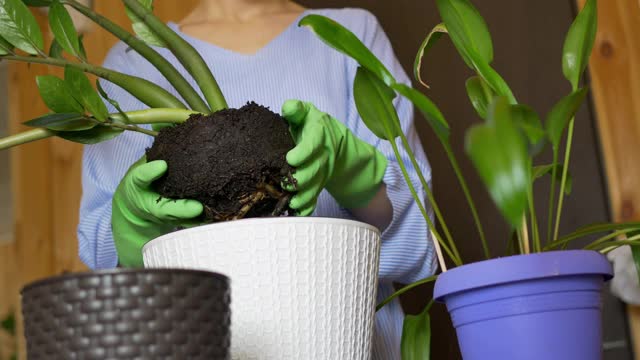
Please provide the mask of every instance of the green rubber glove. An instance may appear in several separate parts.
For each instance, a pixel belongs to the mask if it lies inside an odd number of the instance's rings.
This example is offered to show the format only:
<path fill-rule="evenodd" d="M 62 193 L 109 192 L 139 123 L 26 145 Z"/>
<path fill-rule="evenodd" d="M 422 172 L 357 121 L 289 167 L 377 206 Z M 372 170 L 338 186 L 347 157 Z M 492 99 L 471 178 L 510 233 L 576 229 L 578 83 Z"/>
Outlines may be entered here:
<path fill-rule="evenodd" d="M 194 200 L 174 200 L 163 198 L 151 189 L 152 182 L 162 176 L 167 170 L 167 162 L 160 160 L 147 163 L 145 156 L 130 167 L 130 168 L 115 191 L 112 204 L 112 231 L 120 265 L 127 267 L 143 267 L 142 248 L 148 241 L 169 232 L 177 226 L 189 224 L 189 220 L 201 215 L 203 209 L 202 203 Z"/>
<path fill-rule="evenodd" d="M 289 100 L 283 105 L 282 114 L 289 124 L 296 146 L 286 155 L 287 162 L 296 169 L 295 174 L 297 194 L 291 199 L 290 206 L 302 216 L 309 216 L 315 208 L 318 197 L 323 188 L 327 189 L 340 205 L 346 208 L 358 208 L 366 206 L 376 194 L 381 184 L 388 162 L 384 155 L 373 146 L 359 139 L 342 123 L 317 109 L 314 105 L 297 100 Z"/>

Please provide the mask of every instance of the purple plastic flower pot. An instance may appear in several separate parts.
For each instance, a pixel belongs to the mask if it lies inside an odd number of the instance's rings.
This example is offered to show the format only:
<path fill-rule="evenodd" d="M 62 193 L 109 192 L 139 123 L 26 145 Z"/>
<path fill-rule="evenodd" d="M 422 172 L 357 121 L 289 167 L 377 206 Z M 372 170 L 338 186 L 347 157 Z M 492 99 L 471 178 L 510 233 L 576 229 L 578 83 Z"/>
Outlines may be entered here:
<path fill-rule="evenodd" d="M 464 360 L 542 360 L 598 360 L 602 358 L 602 345 L 601 294 L 604 282 L 612 278 L 612 268 L 604 256 L 594 251 L 573 250 L 540 253 L 507 257 L 484 261 L 455 268 L 440 275 L 435 285 L 434 296 L 436 300 L 445 303 L 457 332 L 459 344 Z"/>

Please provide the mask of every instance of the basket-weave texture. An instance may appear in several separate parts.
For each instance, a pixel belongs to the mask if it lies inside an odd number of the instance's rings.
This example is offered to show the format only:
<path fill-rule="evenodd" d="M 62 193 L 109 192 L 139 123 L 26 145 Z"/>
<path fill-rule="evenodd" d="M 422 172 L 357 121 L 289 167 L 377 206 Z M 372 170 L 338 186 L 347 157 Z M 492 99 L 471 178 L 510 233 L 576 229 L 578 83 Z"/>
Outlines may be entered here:
<path fill-rule="evenodd" d="M 25 324 L 28 360 L 138 359 L 219 359 L 224 360 L 229 359 L 230 336 L 230 293 L 229 280 L 224 276 L 210 272 L 170 269 L 141 269 L 137 270 L 115 270 L 65 275 L 36 282 L 25 287 L 22 292 L 22 308 Z"/>

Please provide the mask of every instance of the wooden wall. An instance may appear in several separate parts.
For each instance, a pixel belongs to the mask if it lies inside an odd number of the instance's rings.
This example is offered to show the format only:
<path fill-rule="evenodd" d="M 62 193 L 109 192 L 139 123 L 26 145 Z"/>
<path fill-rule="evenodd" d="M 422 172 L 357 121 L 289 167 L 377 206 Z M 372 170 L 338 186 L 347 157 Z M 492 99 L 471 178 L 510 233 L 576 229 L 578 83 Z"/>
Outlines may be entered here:
<path fill-rule="evenodd" d="M 640 2 L 631 0 L 607 0 L 600 2 L 598 11 L 599 19 L 599 27 L 590 65 L 590 71 L 593 97 L 608 183 L 609 202 L 613 219 L 617 221 L 640 221 L 640 150 L 636 145 L 640 136 L 640 42 L 638 38 L 640 31 Z M 633 345 L 636 358 L 640 358 L 640 307 L 629 307 L 628 311 Z M 585 0 L 579 0 L 581 6 Z"/>
<path fill-rule="evenodd" d="M 82 152 L 82 146 L 58 139 L 52 139 L 12 149 L 12 181 L 14 197 L 14 227 L 15 239 L 13 243 L 0 245 L 0 315 L 15 309 L 19 315 L 19 289 L 27 282 L 67 271 L 78 271 L 87 269 L 78 259 L 76 230 L 81 189 L 80 175 Z M 48 111 L 39 96 L 35 82 L 35 75 L 48 74 L 62 75 L 62 69 L 37 65 L 11 64 L 9 68 L 10 124 L 10 132 L 14 133 L 23 130 L 22 122 L 43 114 Z M 95 26 L 85 36 L 84 43 L 91 63 L 100 64 L 111 46 L 116 42 L 115 38 Z M 179 20 L 196 4 L 196 0 L 158 1 L 156 7 L 157 14 L 165 20 Z M 95 10 L 129 29 L 129 23 L 120 1 L 95 1 Z M 48 30 L 46 16 L 35 11 L 47 42 L 52 39 Z"/>

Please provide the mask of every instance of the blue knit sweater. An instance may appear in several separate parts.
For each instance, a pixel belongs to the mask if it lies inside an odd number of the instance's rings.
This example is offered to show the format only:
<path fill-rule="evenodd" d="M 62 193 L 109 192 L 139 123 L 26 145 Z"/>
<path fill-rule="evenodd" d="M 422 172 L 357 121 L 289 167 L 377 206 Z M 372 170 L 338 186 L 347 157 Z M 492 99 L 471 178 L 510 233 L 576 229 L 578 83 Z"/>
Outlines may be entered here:
<path fill-rule="evenodd" d="M 432 275 L 436 268 L 436 259 L 425 222 L 404 180 L 390 144 L 377 138 L 360 119 L 354 104 L 352 87 L 357 67 L 356 63 L 325 45 L 306 28 L 298 28 L 297 21 L 255 54 L 250 55 L 240 54 L 188 36 L 180 32 L 175 23 L 169 25 L 192 44 L 212 69 L 230 106 L 239 107 L 251 100 L 278 111 L 286 99 L 298 99 L 312 102 L 319 108 L 345 123 L 358 137 L 375 146 L 390 160 L 384 179 L 393 208 L 393 221 L 383 233 L 378 299 L 382 300 L 393 292 L 392 282 L 409 283 Z M 129 166 L 142 156 L 145 149 L 151 145 L 153 138 L 137 133 L 127 132 L 113 140 L 95 145 L 85 146 L 82 172 L 83 192 L 78 230 L 80 258 L 91 268 L 110 268 L 117 265 L 117 257 L 111 231 L 111 201 L 116 188 Z M 349 28 L 381 59 L 399 81 L 406 83 L 410 82 L 395 56 L 388 38 L 373 15 L 361 9 L 306 10 L 301 16 L 312 13 L 328 16 Z M 397 300 L 377 313 L 373 359 L 399 359 L 403 312 Z M 176 92 L 154 67 L 124 44 L 119 42 L 108 54 L 104 66 L 115 70 L 147 79 L 161 85 L 177 96 Z M 422 172 L 427 180 L 431 179 L 430 168 L 414 128 L 412 104 L 398 96 L 395 103 L 403 128 L 415 153 Z M 345 218 L 353 218 L 349 211 L 339 206 L 325 190 L 320 196 L 314 216 Z M 144 105 L 117 86 L 104 81 L 103 86 L 110 97 L 116 100 L 125 111 L 144 109 Z M 193 84 L 192 79 L 167 49 L 157 49 Z M 402 156 L 419 193 L 424 193 L 417 178 L 415 170 L 403 151 Z"/>

